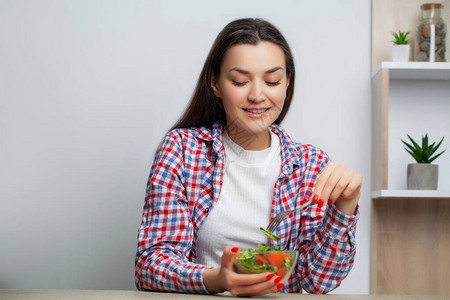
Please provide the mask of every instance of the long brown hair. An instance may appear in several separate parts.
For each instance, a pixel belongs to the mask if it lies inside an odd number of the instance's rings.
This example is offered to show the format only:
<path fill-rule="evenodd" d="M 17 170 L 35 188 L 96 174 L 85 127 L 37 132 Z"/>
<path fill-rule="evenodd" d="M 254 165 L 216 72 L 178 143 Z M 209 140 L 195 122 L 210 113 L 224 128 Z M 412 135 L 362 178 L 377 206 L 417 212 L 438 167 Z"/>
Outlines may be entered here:
<path fill-rule="evenodd" d="M 178 128 L 197 127 L 205 126 L 209 127 L 217 121 L 221 121 L 226 125 L 226 118 L 224 109 L 221 100 L 216 97 L 211 86 L 211 78 L 213 74 L 219 76 L 222 62 L 226 51 L 233 46 L 241 44 L 248 44 L 255 45 L 262 41 L 269 41 L 279 46 L 283 51 L 285 56 L 287 77 L 291 80 L 287 89 L 285 102 L 280 114 L 274 123 L 279 124 L 284 118 L 289 108 L 293 96 L 295 79 L 295 68 L 292 54 L 289 45 L 279 30 L 270 23 L 262 19 L 245 18 L 233 21 L 224 27 L 217 37 L 208 55 L 199 78 L 193 95 L 187 108 L 184 113 L 172 129 Z"/>

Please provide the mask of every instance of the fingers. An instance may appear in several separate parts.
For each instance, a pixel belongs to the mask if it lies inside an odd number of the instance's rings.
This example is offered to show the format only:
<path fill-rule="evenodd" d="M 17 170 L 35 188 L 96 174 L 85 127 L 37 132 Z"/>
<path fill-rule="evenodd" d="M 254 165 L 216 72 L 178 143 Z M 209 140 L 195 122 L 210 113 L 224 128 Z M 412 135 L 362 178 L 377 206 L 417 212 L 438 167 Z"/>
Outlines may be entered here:
<path fill-rule="evenodd" d="M 329 177 L 332 173 L 334 169 L 336 164 L 333 162 L 329 162 L 322 171 L 316 183 L 313 195 L 313 203 L 317 203 L 321 197 L 322 191 Z"/>
<path fill-rule="evenodd" d="M 261 274 L 236 274 L 236 276 L 233 283 L 228 290 L 231 294 L 241 296 L 261 296 L 270 293 L 274 293 L 280 290 L 284 287 L 284 283 L 280 283 L 281 277 L 279 276 L 268 276 L 274 274 L 270 273 L 263 273 Z"/>
<path fill-rule="evenodd" d="M 346 172 L 348 172 L 348 167 L 345 165 L 340 165 L 334 164 L 331 173 L 328 175 L 327 180 L 324 185 L 321 193 L 319 197 L 321 199 L 328 202 L 330 200 L 334 202 L 335 198 L 331 198 L 332 193 L 337 194 L 338 197 L 345 188 L 348 183 L 343 182 L 344 177 L 346 176 Z"/>
<path fill-rule="evenodd" d="M 316 183 L 313 195 L 313 201 L 312 199 L 313 204 L 318 204 L 319 207 L 321 207 L 328 201 L 329 197 L 335 186 L 338 179 L 338 174 L 335 174 L 336 170 L 339 166 L 333 162 L 329 162 L 322 171 Z"/>
<path fill-rule="evenodd" d="M 221 260 L 221 266 L 227 268 L 232 269 L 235 267 L 233 267 L 235 255 L 239 250 L 239 248 L 238 247 L 234 247 L 226 246 L 224 249 L 223 254 Z"/>
<path fill-rule="evenodd" d="M 362 176 L 354 171 L 352 170 L 346 174 L 342 179 L 343 183 L 342 186 L 346 185 L 345 186 L 342 190 L 339 195 L 332 195 L 334 201 L 341 198 L 344 199 L 352 199 L 356 197 L 359 193 L 361 188 L 362 182 Z"/>
<path fill-rule="evenodd" d="M 345 164 L 337 164 L 333 162 L 329 162 L 322 171 L 316 183 L 315 189 L 313 193 L 312 203 L 321 207 L 325 204 L 331 205 L 336 201 L 340 199 L 354 199 L 359 192 L 362 182 L 362 177 L 352 169 Z"/>
<path fill-rule="evenodd" d="M 328 197 L 330 203 L 334 203 L 342 194 L 342 198 L 343 198 L 350 183 L 351 182 L 355 172 L 351 169 L 346 170 L 348 169 L 340 169 L 339 173 L 335 175 L 335 177 L 332 182 L 336 182 L 333 188 Z M 325 196 L 323 197 L 326 197 L 326 193 Z"/>

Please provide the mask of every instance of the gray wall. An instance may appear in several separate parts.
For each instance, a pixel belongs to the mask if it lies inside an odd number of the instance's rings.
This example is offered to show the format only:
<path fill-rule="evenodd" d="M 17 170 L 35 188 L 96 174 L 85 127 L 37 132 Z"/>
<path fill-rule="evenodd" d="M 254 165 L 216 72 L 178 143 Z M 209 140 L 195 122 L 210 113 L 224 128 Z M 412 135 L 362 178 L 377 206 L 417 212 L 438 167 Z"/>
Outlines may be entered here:
<path fill-rule="evenodd" d="M 370 189 L 370 36 L 371 0 L 325 1 L 161 1 L 122 1 L 0 0 L 0 288 L 27 289 L 134 289 L 134 257 L 136 246 L 136 234 L 140 221 L 148 172 L 158 143 L 183 110 L 190 96 L 207 53 L 217 33 L 231 20 L 242 17 L 263 17 L 278 26 L 285 35 L 293 50 L 297 66 L 296 93 L 291 109 L 283 125 L 296 140 L 321 146 L 335 161 L 348 163 L 364 176 L 357 240 L 359 247 L 354 269 L 335 293 L 369 293 Z"/>

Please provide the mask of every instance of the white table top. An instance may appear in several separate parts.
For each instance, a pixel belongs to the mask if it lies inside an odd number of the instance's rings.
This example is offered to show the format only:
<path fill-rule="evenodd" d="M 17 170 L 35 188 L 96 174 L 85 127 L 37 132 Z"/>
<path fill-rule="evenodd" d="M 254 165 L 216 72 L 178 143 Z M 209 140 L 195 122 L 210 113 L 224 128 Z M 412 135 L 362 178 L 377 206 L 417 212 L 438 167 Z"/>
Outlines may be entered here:
<path fill-rule="evenodd" d="M 155 299 L 180 300 L 184 299 L 191 300 L 222 299 L 237 298 L 227 293 L 215 295 L 200 295 L 192 294 L 170 293 L 149 292 L 135 291 L 111 290 L 10 290 L 0 289 L 0 299 L 3 300 L 61 300 L 86 299 L 94 299 L 98 300 L 105 299 L 111 300 L 118 299 L 124 300 L 143 299 Z M 410 296 L 406 295 L 402 296 L 380 295 L 337 295 L 333 294 L 325 295 L 295 294 L 284 294 L 278 293 L 276 294 L 271 294 L 261 297 L 252 297 L 251 299 L 306 299 L 321 300 L 325 299 L 332 300 L 346 300 L 351 299 L 374 300 L 437 300 L 450 299 L 450 297 L 424 296 Z"/>

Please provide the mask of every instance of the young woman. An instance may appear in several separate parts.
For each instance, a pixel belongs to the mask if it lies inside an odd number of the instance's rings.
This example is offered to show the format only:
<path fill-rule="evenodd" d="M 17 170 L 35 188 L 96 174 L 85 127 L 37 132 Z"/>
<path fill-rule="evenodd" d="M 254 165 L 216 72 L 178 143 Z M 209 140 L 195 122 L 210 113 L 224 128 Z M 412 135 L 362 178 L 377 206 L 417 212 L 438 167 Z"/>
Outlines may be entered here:
<path fill-rule="evenodd" d="M 218 36 L 206 60 L 191 101 L 185 113 L 163 140 L 156 154 L 149 178 L 141 226 L 139 230 L 135 277 L 137 289 L 194 293 L 214 293 L 226 291 L 239 296 L 262 295 L 279 291 L 297 293 L 303 290 L 312 293 L 325 293 L 337 287 L 351 269 L 355 253 L 355 228 L 358 217 L 358 204 L 362 180 L 361 176 L 344 164 L 332 163 L 323 151 L 311 145 L 295 143 L 279 125 L 288 111 L 294 92 L 295 70 L 290 48 L 281 33 L 272 24 L 260 19 L 239 19 L 228 24 Z M 233 267 L 233 253 L 240 249 L 255 248 L 258 243 L 276 245 L 300 252 L 296 268 L 286 284 L 279 282 L 281 278 L 270 273 L 254 274 L 237 274 Z M 281 237 L 278 242 L 271 241 L 258 229 L 266 226 L 278 212 L 301 207 L 281 224 L 274 233 Z"/>

